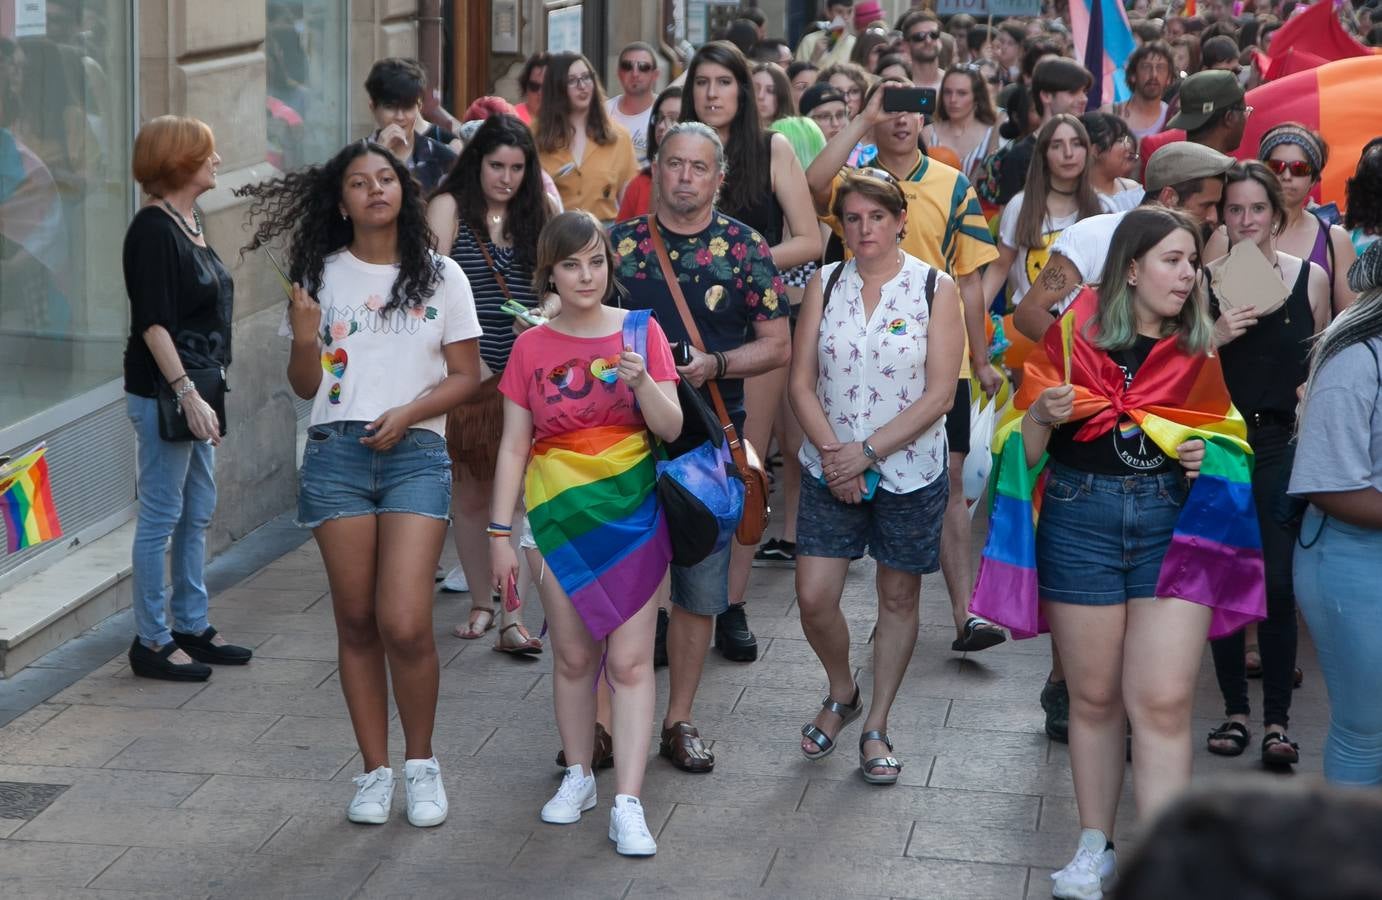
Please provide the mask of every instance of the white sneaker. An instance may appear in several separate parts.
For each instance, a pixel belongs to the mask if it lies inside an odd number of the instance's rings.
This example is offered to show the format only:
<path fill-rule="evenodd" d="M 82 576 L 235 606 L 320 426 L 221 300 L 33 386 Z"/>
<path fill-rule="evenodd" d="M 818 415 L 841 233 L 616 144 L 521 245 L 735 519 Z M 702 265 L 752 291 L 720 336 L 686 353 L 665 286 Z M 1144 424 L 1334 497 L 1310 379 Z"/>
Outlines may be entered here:
<path fill-rule="evenodd" d="M 407 811 L 409 823 L 417 827 L 430 827 L 442 824 L 447 819 L 448 805 L 437 760 L 433 757 L 429 759 L 406 760 L 405 765 L 405 786 L 407 798 Z"/>
<path fill-rule="evenodd" d="M 583 774 L 582 766 L 578 764 L 568 767 L 559 789 L 552 799 L 545 804 L 541 811 L 541 821 L 553 824 L 571 824 L 579 821 L 583 812 L 594 808 L 597 802 L 596 785 L 593 774 Z"/>
<path fill-rule="evenodd" d="M 442 590 L 446 592 L 459 593 L 469 592 L 469 586 L 462 567 L 458 565 L 445 575 L 442 585 Z"/>
<path fill-rule="evenodd" d="M 1114 850 L 1108 848 L 1108 842 L 1104 833 L 1096 829 L 1083 829 L 1076 854 L 1068 865 L 1051 876 L 1054 882 L 1052 897 L 1062 900 L 1102 900 L 1104 891 L 1112 884 L 1116 870 L 1116 856 Z"/>
<path fill-rule="evenodd" d="M 383 824 L 387 822 L 390 813 L 392 797 L 395 782 L 393 770 L 385 766 L 381 766 L 370 772 L 356 776 L 352 779 L 359 789 L 348 807 L 347 816 L 349 821 L 364 824 Z"/>
<path fill-rule="evenodd" d="M 614 805 L 610 812 L 609 840 L 616 842 L 616 849 L 619 854 L 627 856 L 650 856 L 656 853 L 657 845 L 646 824 L 644 810 L 638 798 L 628 795 L 620 794 L 615 797 Z"/>

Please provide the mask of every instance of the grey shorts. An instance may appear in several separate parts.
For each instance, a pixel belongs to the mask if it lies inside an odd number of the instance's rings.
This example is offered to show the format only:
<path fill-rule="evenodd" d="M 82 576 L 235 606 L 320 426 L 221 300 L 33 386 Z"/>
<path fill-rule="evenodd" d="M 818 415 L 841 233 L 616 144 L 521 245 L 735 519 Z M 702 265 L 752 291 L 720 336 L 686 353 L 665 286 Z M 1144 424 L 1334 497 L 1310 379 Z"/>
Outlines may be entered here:
<path fill-rule="evenodd" d="M 695 615 L 714 616 L 726 611 L 729 605 L 728 584 L 729 568 L 733 539 L 723 549 L 693 566 L 685 567 L 674 565 L 670 566 L 670 599 L 674 605 Z"/>
<path fill-rule="evenodd" d="M 913 574 L 928 574 L 938 570 L 942 519 L 949 497 L 949 474 L 944 472 L 930 484 L 906 494 L 895 494 L 878 487 L 872 500 L 853 505 L 840 502 L 821 482 L 803 469 L 799 501 L 797 551 L 799 556 L 856 559 L 867 553 L 879 563 L 893 569 Z"/>

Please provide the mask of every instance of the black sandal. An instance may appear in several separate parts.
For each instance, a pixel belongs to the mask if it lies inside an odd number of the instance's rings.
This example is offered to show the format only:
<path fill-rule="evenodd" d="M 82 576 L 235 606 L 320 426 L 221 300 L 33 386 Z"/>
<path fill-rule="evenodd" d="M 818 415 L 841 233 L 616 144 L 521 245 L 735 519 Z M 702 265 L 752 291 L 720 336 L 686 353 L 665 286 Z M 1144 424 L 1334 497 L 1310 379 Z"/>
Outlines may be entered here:
<path fill-rule="evenodd" d="M 952 641 L 951 650 L 957 652 L 977 652 L 1002 643 L 1006 640 L 1006 636 L 1001 628 L 977 616 L 971 616 L 965 623 L 962 629 L 962 636 Z"/>
<path fill-rule="evenodd" d="M 1261 746 L 1261 758 L 1264 766 L 1276 768 L 1287 768 L 1299 762 L 1299 745 L 1290 741 L 1288 737 L 1284 732 L 1277 730 L 1271 730 L 1264 735 Z"/>
<path fill-rule="evenodd" d="M 802 725 L 801 735 L 812 742 L 820 749 L 813 754 L 802 747 L 802 753 L 807 759 L 816 760 L 826 757 L 835 749 L 835 741 L 843 729 L 862 714 L 863 708 L 859 686 L 856 684 L 851 702 L 845 705 L 827 696 L 822 703 L 822 709 L 840 716 L 842 720 L 834 739 L 827 735 L 813 722 Z"/>
<path fill-rule="evenodd" d="M 1229 757 L 1236 757 L 1242 755 L 1250 741 L 1250 734 L 1248 728 L 1241 723 L 1230 720 L 1209 733 L 1207 746 L 1210 753 L 1217 755 Z M 1216 746 L 1214 741 L 1227 741 L 1234 745 L 1230 748 Z"/>

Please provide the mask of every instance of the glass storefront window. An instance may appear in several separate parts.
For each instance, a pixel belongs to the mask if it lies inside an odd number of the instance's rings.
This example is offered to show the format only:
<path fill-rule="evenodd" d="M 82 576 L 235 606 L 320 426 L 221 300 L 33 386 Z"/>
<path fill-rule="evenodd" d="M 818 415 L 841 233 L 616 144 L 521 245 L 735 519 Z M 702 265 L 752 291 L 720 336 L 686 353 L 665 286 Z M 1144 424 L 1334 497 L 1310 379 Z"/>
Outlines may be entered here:
<path fill-rule="evenodd" d="M 268 0 L 266 41 L 267 77 L 268 161 L 283 171 L 328 159 L 347 142 L 348 61 L 346 51 L 347 4 L 331 0 Z"/>
<path fill-rule="evenodd" d="M 120 377 L 128 307 L 121 274 L 121 246 L 131 204 L 129 149 L 132 143 L 130 6 L 122 0 L 53 0 L 37 4 L 0 0 L 0 115 L 0 430 Z"/>

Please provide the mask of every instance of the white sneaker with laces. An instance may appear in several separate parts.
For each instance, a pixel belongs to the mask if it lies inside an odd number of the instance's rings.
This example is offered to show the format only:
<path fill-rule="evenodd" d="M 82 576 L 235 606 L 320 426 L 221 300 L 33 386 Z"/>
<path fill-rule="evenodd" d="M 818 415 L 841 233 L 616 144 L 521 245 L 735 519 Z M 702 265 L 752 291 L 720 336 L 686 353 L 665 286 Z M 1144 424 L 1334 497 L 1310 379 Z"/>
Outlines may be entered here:
<path fill-rule="evenodd" d="M 1116 873 L 1116 855 L 1113 849 L 1109 849 L 1106 834 L 1096 829 L 1083 829 L 1076 854 L 1068 865 L 1051 876 L 1054 882 L 1052 897 L 1061 900 L 1102 900 L 1104 890 L 1110 886 Z"/>
<path fill-rule="evenodd" d="M 552 799 L 545 804 L 541 811 L 541 821 L 553 824 L 571 824 L 579 821 L 583 812 L 594 808 L 597 802 L 596 785 L 593 774 L 585 774 L 581 766 L 577 764 L 568 767 L 559 789 Z"/>
<path fill-rule="evenodd" d="M 436 757 L 426 759 L 406 760 L 405 765 L 405 785 L 407 800 L 407 813 L 409 822 L 416 827 L 430 827 L 442 824 L 447 819 L 448 805 Z"/>
<path fill-rule="evenodd" d="M 630 795 L 620 794 L 616 796 L 610 816 L 609 839 L 616 843 L 616 849 L 619 854 L 627 856 L 650 856 L 656 853 L 657 845 L 646 824 L 644 810 L 638 798 Z"/>
<path fill-rule="evenodd" d="M 458 565 L 447 574 L 443 580 L 442 590 L 446 592 L 459 593 L 469 592 L 469 586 L 462 567 Z"/>
<path fill-rule="evenodd" d="M 348 806 L 347 815 L 349 821 L 364 824 L 383 824 L 387 822 L 390 813 L 392 797 L 395 782 L 393 770 L 385 766 L 381 766 L 372 771 L 356 776 L 352 779 L 357 787 L 356 795 Z"/>

